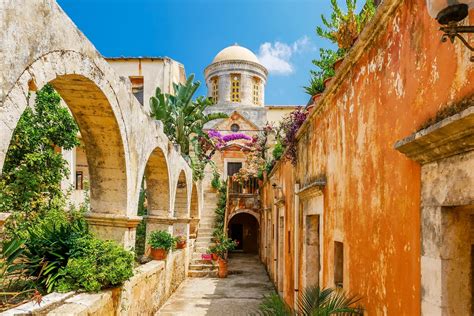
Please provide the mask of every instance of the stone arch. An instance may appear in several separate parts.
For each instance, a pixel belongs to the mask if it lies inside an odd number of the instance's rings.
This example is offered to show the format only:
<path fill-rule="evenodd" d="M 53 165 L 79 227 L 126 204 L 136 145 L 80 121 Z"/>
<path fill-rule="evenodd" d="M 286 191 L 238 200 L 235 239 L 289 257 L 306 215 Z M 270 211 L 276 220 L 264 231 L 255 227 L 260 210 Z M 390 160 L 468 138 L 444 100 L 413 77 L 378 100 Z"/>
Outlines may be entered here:
<path fill-rule="evenodd" d="M 127 165 L 125 130 L 116 96 L 111 86 L 100 69 L 95 65 L 93 61 L 79 53 L 71 51 L 53 51 L 40 57 L 27 67 L 5 96 L 0 114 L 0 167 L 2 167 L 13 132 L 21 115 L 28 104 L 28 95 L 32 87 L 41 87 L 50 82 L 68 106 L 78 124 L 86 149 L 90 175 L 91 205 L 91 211 L 95 213 L 126 214 L 128 205 L 126 163 Z"/>
<path fill-rule="evenodd" d="M 228 223 L 228 233 L 229 237 L 235 240 L 239 240 L 239 244 L 236 249 L 248 253 L 253 253 L 257 254 L 259 251 L 260 226 L 258 213 L 252 211 L 244 210 L 240 212 L 236 212 L 229 218 Z"/>
<path fill-rule="evenodd" d="M 147 196 L 148 214 L 153 216 L 168 217 L 170 208 L 170 181 L 168 163 L 165 155 L 163 151 L 159 146 L 152 151 L 149 158 L 144 171 L 147 191 Z"/>
<path fill-rule="evenodd" d="M 200 215 L 199 212 L 199 206 L 198 189 L 196 183 L 193 183 L 192 188 L 190 207 L 190 220 L 191 218 L 190 227 L 190 235 L 195 238 L 197 236 L 197 232 Z"/>
<path fill-rule="evenodd" d="M 174 234 L 176 236 L 184 236 L 188 239 L 189 233 L 189 221 L 190 223 L 189 214 L 189 203 L 188 186 L 186 174 L 184 170 L 180 170 L 179 175 L 177 179 L 175 195 L 174 207 L 174 211 L 175 223 L 173 226 Z"/>
<path fill-rule="evenodd" d="M 184 170 L 180 170 L 176 186 L 176 191 L 174 205 L 174 217 L 179 218 L 187 218 L 189 214 L 188 209 L 188 185 L 186 175 Z"/>
<path fill-rule="evenodd" d="M 256 211 L 249 209 L 240 209 L 233 211 L 231 215 L 229 217 L 227 221 L 228 222 L 235 216 L 239 214 L 246 213 L 254 217 L 260 225 L 260 214 Z"/>

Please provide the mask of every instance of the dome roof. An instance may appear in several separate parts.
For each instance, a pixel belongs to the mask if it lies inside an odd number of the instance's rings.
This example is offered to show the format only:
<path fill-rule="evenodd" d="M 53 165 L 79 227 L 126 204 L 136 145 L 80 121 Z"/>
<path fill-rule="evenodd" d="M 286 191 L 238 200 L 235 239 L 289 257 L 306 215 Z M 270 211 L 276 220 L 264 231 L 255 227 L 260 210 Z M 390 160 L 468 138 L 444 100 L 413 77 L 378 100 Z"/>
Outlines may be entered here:
<path fill-rule="evenodd" d="M 224 61 L 239 60 L 247 61 L 256 63 L 260 63 L 257 57 L 253 52 L 248 49 L 238 45 L 237 43 L 233 45 L 225 48 L 218 53 L 213 60 L 212 64 L 213 63 Z"/>

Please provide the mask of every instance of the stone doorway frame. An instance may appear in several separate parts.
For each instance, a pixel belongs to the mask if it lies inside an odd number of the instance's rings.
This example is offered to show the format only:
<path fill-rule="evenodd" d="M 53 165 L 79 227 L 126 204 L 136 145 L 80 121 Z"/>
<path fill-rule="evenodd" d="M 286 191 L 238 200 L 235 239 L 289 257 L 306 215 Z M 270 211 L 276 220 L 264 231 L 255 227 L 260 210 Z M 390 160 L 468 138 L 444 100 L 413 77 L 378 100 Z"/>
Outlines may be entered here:
<path fill-rule="evenodd" d="M 474 205 L 474 105 L 459 113 L 447 118 L 396 143 L 394 148 L 421 164 L 421 252 L 420 256 L 421 310 L 421 315 L 468 315 L 472 313 L 471 303 L 472 295 L 471 248 L 473 237 L 471 226 Z"/>

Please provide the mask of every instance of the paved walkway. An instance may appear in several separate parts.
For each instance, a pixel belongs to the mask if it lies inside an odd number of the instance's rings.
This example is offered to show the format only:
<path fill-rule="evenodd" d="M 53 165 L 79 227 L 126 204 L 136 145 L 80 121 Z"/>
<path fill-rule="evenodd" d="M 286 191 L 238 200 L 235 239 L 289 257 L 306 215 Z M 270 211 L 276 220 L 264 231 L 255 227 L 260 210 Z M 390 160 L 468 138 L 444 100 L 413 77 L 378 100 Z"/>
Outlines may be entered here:
<path fill-rule="evenodd" d="M 180 287 L 170 298 L 158 312 L 157 315 L 164 316 L 176 315 L 195 316 L 227 316 L 248 315 L 257 310 L 263 296 L 273 291 L 274 288 L 268 277 L 263 265 L 260 263 L 257 255 L 233 254 L 229 261 L 229 268 L 230 274 L 228 278 L 221 279 L 217 278 L 187 278 Z"/>

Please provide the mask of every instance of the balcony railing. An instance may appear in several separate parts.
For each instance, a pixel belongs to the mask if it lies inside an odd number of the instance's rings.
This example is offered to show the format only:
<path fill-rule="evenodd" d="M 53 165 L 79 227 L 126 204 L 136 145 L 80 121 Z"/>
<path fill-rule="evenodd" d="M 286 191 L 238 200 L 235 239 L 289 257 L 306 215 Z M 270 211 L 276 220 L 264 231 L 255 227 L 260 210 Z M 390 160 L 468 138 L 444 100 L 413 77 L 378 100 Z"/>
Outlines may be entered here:
<path fill-rule="evenodd" d="M 259 186 L 258 179 L 256 178 L 250 178 L 244 182 L 236 181 L 231 177 L 229 177 L 229 184 L 228 186 L 229 190 L 229 194 L 234 195 L 256 195 L 260 192 L 258 192 Z"/>

